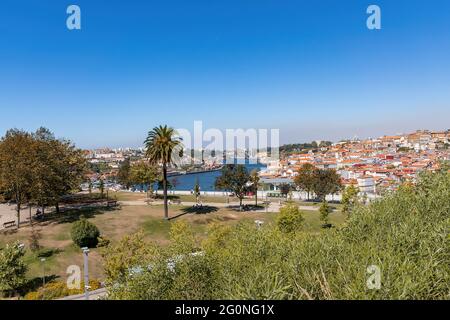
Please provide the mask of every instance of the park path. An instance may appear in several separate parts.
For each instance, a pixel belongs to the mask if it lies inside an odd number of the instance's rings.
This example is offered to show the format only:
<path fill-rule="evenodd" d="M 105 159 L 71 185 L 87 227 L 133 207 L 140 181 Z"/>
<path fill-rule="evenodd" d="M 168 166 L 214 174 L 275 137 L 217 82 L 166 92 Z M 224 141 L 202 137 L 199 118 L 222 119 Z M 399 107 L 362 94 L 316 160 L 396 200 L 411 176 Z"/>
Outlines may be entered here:
<path fill-rule="evenodd" d="M 118 203 L 125 206 L 132 206 L 153 205 L 163 205 L 163 200 L 153 201 L 148 204 L 145 200 L 129 200 L 127 201 L 119 201 Z M 208 206 L 222 208 L 235 208 L 239 206 L 239 202 L 222 203 L 220 202 L 202 202 L 203 206 Z M 281 205 L 278 201 L 272 201 L 267 209 L 265 208 L 257 210 L 251 212 L 279 212 Z M 300 204 L 299 209 L 302 210 L 316 211 L 320 208 L 312 206 L 301 206 Z M 196 202 L 181 201 L 180 204 L 175 204 L 177 205 L 188 206 L 192 206 L 196 205 Z M 242 204 L 247 204 L 251 205 L 254 204 L 254 201 L 248 201 L 244 200 Z M 173 203 L 169 205 L 174 205 Z"/>

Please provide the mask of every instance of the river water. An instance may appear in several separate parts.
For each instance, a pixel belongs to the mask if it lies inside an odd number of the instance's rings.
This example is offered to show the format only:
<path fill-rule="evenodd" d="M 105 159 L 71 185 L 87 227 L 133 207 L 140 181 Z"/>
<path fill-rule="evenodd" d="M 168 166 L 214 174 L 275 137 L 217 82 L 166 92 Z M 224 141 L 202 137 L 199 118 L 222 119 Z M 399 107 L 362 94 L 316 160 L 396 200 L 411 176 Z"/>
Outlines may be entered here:
<path fill-rule="evenodd" d="M 192 173 L 188 174 L 169 177 L 168 179 L 173 186 L 172 190 L 179 190 L 188 191 L 193 189 L 197 179 L 199 183 L 201 191 L 215 191 L 214 185 L 217 177 L 221 175 L 221 170 L 216 171 L 204 172 L 196 173 Z M 245 164 L 246 167 L 249 173 L 254 169 L 261 169 L 267 167 L 262 164 Z"/>

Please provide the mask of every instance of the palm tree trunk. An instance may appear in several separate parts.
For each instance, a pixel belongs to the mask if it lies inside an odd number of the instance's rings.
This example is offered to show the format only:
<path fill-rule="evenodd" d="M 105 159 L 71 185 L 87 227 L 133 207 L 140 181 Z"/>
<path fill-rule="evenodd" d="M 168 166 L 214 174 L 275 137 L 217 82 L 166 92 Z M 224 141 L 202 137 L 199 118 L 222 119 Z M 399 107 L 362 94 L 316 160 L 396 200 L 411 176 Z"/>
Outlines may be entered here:
<path fill-rule="evenodd" d="M 164 219 L 167 220 L 168 220 L 168 210 L 167 191 L 167 167 L 165 162 L 163 165 L 163 188 L 164 206 Z"/>

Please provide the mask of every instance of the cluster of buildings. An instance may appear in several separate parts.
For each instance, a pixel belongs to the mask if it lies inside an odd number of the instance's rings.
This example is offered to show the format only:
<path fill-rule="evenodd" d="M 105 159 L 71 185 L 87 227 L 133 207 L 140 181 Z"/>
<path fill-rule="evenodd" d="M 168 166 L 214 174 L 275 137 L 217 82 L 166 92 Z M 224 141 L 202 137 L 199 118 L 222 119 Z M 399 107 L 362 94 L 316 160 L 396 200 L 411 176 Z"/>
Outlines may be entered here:
<path fill-rule="evenodd" d="M 346 186 L 353 185 L 359 188 L 360 192 L 368 194 L 378 194 L 386 190 L 392 190 L 405 181 L 414 181 L 418 173 L 425 170 L 433 170 L 438 168 L 441 161 L 450 160 L 450 130 L 436 132 L 425 130 L 419 130 L 413 133 L 390 136 L 385 136 L 375 139 L 344 141 L 335 143 L 330 146 L 320 148 L 317 152 L 308 151 L 304 153 L 287 155 L 278 161 L 268 162 L 267 169 L 260 174 L 266 184 L 272 183 L 271 188 L 276 190 L 278 185 L 282 183 L 292 183 L 295 176 L 303 164 L 309 163 L 320 169 L 335 169 L 341 177 L 342 184 Z"/>

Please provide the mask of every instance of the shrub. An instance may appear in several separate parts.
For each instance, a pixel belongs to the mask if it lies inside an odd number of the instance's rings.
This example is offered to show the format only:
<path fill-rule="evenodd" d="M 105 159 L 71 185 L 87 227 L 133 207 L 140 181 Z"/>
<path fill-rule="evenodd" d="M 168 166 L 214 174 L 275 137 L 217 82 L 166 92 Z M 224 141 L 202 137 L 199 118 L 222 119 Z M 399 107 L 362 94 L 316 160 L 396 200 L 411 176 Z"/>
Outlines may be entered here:
<path fill-rule="evenodd" d="M 329 212 L 330 214 L 332 210 L 328 204 L 329 203 L 325 200 L 324 200 L 321 205 L 319 209 L 320 219 L 323 223 L 323 225 L 322 225 L 324 228 L 332 226 L 329 223 Z"/>
<path fill-rule="evenodd" d="M 26 281 L 25 275 L 27 271 L 27 267 L 24 261 L 25 250 L 17 242 L 12 244 L 6 244 L 6 246 L 0 249 L 0 291 L 6 292 L 10 293 L 19 289 Z"/>
<path fill-rule="evenodd" d="M 104 237 L 98 237 L 98 242 L 97 247 L 106 247 L 110 244 L 110 240 Z"/>
<path fill-rule="evenodd" d="M 99 229 L 95 225 L 84 218 L 83 218 L 73 224 L 71 230 L 71 236 L 74 243 L 80 247 L 89 247 L 91 248 L 96 246 L 98 242 L 98 238 L 100 235 Z"/>
<path fill-rule="evenodd" d="M 281 208 L 277 220 L 277 224 L 280 231 L 287 233 L 291 233 L 300 230 L 302 225 L 303 219 L 300 211 L 298 207 L 295 203 L 289 202 Z"/>
<path fill-rule="evenodd" d="M 75 295 L 84 293 L 84 281 L 81 281 L 80 288 L 76 289 L 69 289 L 66 283 L 61 281 L 52 281 L 41 287 L 36 291 L 30 292 L 25 295 L 24 300 L 51 300 L 60 298 L 65 297 L 71 295 Z M 89 280 L 90 291 L 96 290 L 101 288 L 101 283 L 95 279 Z"/>

